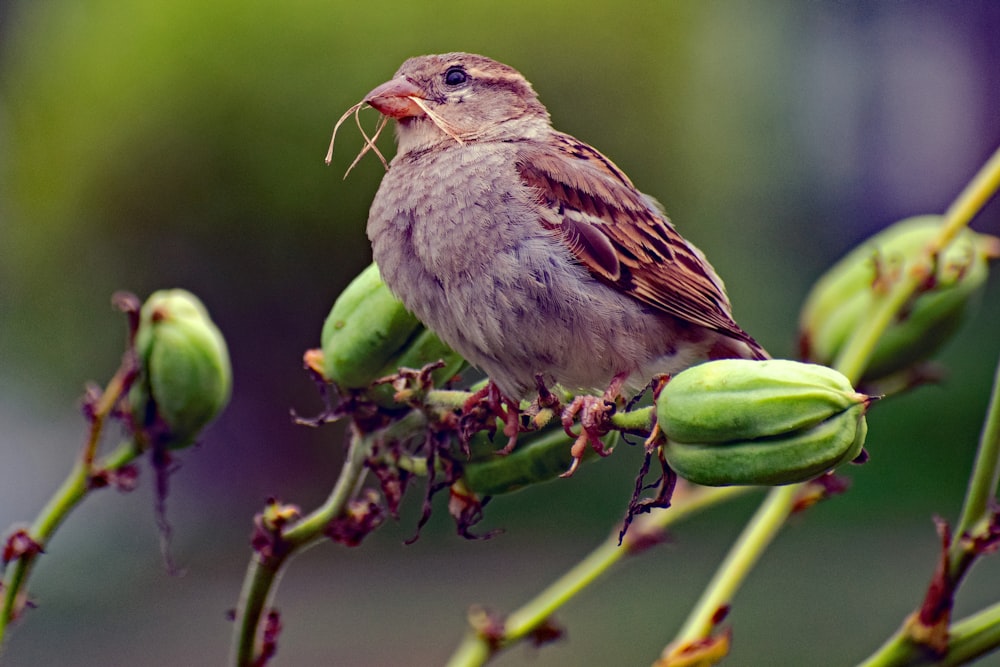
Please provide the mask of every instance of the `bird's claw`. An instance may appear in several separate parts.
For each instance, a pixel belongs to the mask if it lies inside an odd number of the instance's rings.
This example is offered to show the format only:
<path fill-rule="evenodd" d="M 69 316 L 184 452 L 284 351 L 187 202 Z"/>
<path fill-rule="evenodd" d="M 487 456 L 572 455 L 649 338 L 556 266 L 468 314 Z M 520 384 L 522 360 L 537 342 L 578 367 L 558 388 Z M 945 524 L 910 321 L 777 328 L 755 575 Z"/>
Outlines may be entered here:
<path fill-rule="evenodd" d="M 477 432 L 484 429 L 494 430 L 493 418 L 503 421 L 503 434 L 508 437 L 508 442 L 497 454 L 503 456 L 510 454 L 516 446 L 520 425 L 519 404 L 503 395 L 493 382 L 489 381 L 486 387 L 472 394 L 463 404 L 461 416 L 461 433 L 465 443 Z"/>
<path fill-rule="evenodd" d="M 610 455 L 611 451 L 604 446 L 601 437 L 611 430 L 610 417 L 614 414 L 616 407 L 615 402 L 604 397 L 586 396 L 577 396 L 564 410 L 561 417 L 564 431 L 575 439 L 571 449 L 573 461 L 570 467 L 561 477 L 570 477 L 576 471 L 589 446 L 597 454 L 602 457 Z M 580 430 L 578 434 L 573 431 L 573 426 L 579 414 Z"/>
<path fill-rule="evenodd" d="M 612 452 L 604 446 L 601 437 L 611 431 L 611 417 L 617 409 L 617 399 L 628 375 L 627 373 L 619 373 L 612 380 L 609 386 L 601 397 L 586 395 L 577 396 L 562 412 L 562 422 L 564 430 L 568 435 L 575 438 L 571 451 L 573 461 L 569 469 L 559 476 L 566 478 L 572 476 L 579 465 L 589 445 L 598 456 L 606 457 Z M 577 415 L 580 415 L 581 430 L 579 434 L 573 432 L 572 427 Z"/>

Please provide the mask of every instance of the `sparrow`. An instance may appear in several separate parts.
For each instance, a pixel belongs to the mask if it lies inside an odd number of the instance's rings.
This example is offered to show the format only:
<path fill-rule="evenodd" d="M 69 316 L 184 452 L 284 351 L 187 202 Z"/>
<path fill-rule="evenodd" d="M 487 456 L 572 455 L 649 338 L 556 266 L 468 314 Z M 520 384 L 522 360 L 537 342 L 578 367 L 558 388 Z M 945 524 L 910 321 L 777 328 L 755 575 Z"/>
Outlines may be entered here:
<path fill-rule="evenodd" d="M 731 357 L 766 359 L 766 351 L 734 321 L 724 284 L 701 252 L 679 234 L 655 199 L 641 193 L 614 163 L 590 145 L 553 128 L 548 112 L 529 83 L 516 69 L 486 57 L 462 52 L 415 57 L 404 62 L 392 79 L 371 91 L 352 111 L 365 103 L 395 122 L 397 149 L 371 206 L 366 230 L 384 282 L 407 308 L 469 362 L 486 373 L 506 401 L 527 398 L 541 386 L 555 384 L 574 392 L 631 394 L 642 390 L 656 374 L 674 374 L 701 361 Z"/>

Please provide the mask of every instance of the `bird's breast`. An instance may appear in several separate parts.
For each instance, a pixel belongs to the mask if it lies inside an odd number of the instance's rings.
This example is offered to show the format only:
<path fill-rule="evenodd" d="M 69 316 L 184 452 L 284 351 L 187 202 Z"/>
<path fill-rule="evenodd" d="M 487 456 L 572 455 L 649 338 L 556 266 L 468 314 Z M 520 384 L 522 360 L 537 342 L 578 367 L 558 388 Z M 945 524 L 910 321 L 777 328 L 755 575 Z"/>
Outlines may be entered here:
<path fill-rule="evenodd" d="M 394 160 L 373 203 L 368 226 L 374 257 L 388 286 L 406 307 L 470 362 L 487 371 L 511 395 L 520 395 L 532 386 L 535 373 L 545 370 L 555 380 L 575 386 L 597 387 L 632 362 L 661 325 L 635 301 L 594 280 L 555 236 L 541 226 L 534 192 L 524 186 L 516 172 L 513 152 L 469 150 L 467 146 L 456 149 L 454 154 Z"/>
<path fill-rule="evenodd" d="M 462 275 L 486 271 L 500 253 L 516 253 L 518 247 L 526 238 L 538 233 L 531 211 L 531 194 L 517 177 L 510 152 L 470 144 L 408 157 L 397 157 L 384 178 L 371 208 L 367 232 L 374 245 L 382 246 L 374 251 L 393 261 L 401 261 L 399 254 L 404 252 L 426 270 L 446 282 Z M 397 247 L 395 253 L 388 246 Z"/>

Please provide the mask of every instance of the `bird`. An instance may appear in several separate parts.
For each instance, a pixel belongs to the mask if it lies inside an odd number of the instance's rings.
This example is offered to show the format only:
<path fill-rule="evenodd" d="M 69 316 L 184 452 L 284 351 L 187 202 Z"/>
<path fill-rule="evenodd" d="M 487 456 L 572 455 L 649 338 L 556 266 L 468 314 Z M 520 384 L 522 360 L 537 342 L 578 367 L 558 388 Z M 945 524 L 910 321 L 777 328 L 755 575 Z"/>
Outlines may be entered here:
<path fill-rule="evenodd" d="M 549 113 L 528 81 L 518 70 L 483 55 L 457 52 L 408 58 L 389 81 L 371 90 L 353 110 L 368 104 L 394 123 L 397 148 L 370 207 L 366 232 L 386 286 L 410 311 L 471 364 L 484 371 L 502 399 L 512 405 L 555 383 L 572 392 L 604 393 L 605 398 L 639 393 L 655 375 L 674 374 L 699 362 L 722 358 L 767 359 L 767 352 L 735 322 L 725 286 L 702 252 L 680 235 L 657 201 L 639 191 L 625 173 L 595 148 L 553 127 Z"/>

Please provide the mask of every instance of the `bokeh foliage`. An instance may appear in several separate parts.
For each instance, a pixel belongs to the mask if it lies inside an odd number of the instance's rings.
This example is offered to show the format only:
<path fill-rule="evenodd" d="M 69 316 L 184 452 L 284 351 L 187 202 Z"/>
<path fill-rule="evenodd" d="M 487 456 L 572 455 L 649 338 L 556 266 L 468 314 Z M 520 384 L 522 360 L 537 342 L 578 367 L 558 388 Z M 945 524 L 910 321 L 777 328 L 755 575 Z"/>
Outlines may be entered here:
<path fill-rule="evenodd" d="M 689 2 L 344 2 L 15 0 L 0 8 L 0 499 L 0 525 L 28 518 L 68 466 L 83 430 L 72 409 L 84 379 L 104 380 L 116 364 L 122 327 L 108 305 L 111 291 L 186 287 L 204 299 L 231 344 L 235 376 L 233 405 L 177 475 L 170 509 L 189 576 L 179 584 L 160 571 L 148 502 L 108 496 L 72 519 L 33 580 L 42 606 L 12 633 L 9 664 L 104 664 L 111 653 L 125 662 L 220 664 L 229 640 L 223 611 L 235 602 L 253 513 L 269 493 L 308 506 L 323 496 L 336 473 L 340 439 L 334 430 L 315 432 L 290 426 L 286 410 L 319 406 L 298 362 L 303 349 L 317 345 L 323 317 L 341 287 L 370 260 L 363 226 L 382 168 L 371 158 L 340 180 L 361 139 L 346 127 L 332 169 L 321 163 L 334 119 L 411 55 L 452 50 L 478 51 L 516 66 L 532 81 L 559 127 L 599 147 L 665 206 L 684 234 L 704 249 L 726 281 L 740 322 L 778 356 L 792 355 L 798 305 L 815 277 L 856 241 L 897 218 L 941 210 L 1000 140 L 1000 10 L 995 3 Z M 912 607 L 931 568 L 934 542 L 928 516 L 957 510 L 998 350 L 997 280 L 991 281 L 979 316 L 946 352 L 951 380 L 881 407 L 871 420 L 871 464 L 853 473 L 856 488 L 792 529 L 738 601 L 736 652 L 843 663 L 866 654 Z M 486 544 L 462 544 L 440 517 L 416 546 L 401 549 L 413 519 L 353 553 L 319 548 L 302 560 L 280 592 L 290 625 L 276 664 L 384 664 L 412 641 L 429 648 L 418 664 L 438 664 L 460 634 L 463 606 L 476 600 L 510 607 L 562 569 L 621 517 L 637 458 L 624 451 L 573 479 L 513 496 L 489 508 L 508 534 Z M 565 615 L 570 641 L 541 653 L 542 664 L 579 664 L 582 656 L 648 660 L 673 631 L 747 505 L 682 532 L 679 546 L 655 554 Z M 837 596 L 840 606 L 813 613 L 860 620 L 816 630 L 797 597 L 775 597 L 774 585 L 809 597 Z M 996 203 L 973 227 L 1000 233 Z M 380 617 L 400 623 L 390 642 L 374 626 Z M 777 636 L 775 625 L 812 640 L 808 648 Z M 856 645 L 841 641 L 844 630 L 867 624 Z M 615 617 L 610 636 L 587 631 Z M 337 625 L 354 629 L 337 638 L 319 628 Z M 870 598 L 890 582 L 901 591 Z M 664 601 L 658 585 L 679 594 Z M 117 576 L 113 591 L 97 584 Z"/>

